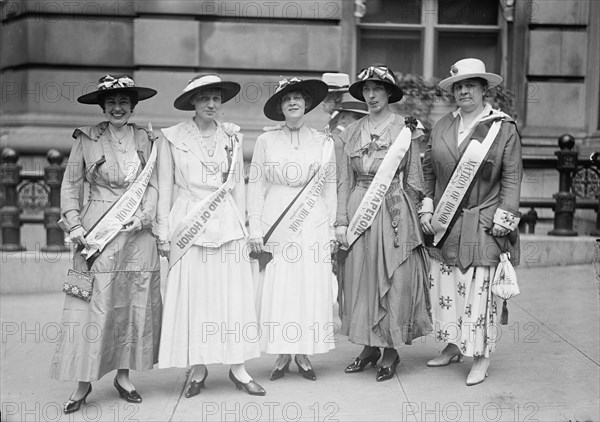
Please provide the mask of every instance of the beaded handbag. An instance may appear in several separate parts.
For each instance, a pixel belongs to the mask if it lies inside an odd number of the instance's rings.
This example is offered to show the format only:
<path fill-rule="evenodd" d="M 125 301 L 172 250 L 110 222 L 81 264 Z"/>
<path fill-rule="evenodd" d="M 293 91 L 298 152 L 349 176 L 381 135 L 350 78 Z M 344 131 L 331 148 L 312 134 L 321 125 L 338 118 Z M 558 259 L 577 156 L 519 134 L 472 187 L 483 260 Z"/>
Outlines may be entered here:
<path fill-rule="evenodd" d="M 63 285 L 63 291 L 68 295 L 90 302 L 92 295 L 92 291 L 94 280 L 94 276 L 87 273 L 80 272 L 69 268 L 67 275 L 67 279 Z"/>

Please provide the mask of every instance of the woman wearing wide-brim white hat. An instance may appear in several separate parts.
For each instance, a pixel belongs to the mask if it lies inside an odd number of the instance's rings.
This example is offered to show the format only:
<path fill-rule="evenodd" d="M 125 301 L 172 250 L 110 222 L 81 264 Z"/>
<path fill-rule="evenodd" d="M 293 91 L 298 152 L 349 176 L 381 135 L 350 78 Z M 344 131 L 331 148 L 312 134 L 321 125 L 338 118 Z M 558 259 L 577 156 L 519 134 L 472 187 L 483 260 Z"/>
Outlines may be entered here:
<path fill-rule="evenodd" d="M 195 111 L 193 117 L 164 130 L 158 163 L 159 193 L 155 231 L 160 255 L 170 259 L 170 268 L 167 279 L 158 364 L 160 368 L 172 367 L 191 368 L 184 390 L 185 397 L 190 398 L 200 393 L 208 374 L 206 365 L 217 363 L 232 365 L 228 376 L 238 389 L 244 388 L 250 395 L 265 395 L 265 390 L 250 377 L 245 368 L 244 361 L 261 356 L 258 345 L 246 336 L 245 327 L 256 326 L 256 312 L 253 295 L 250 264 L 246 259 L 227 256 L 232 251 L 241 251 L 245 245 L 245 189 L 240 128 L 232 123 L 222 123 L 215 119 L 222 104 L 232 99 L 241 90 L 237 82 L 223 81 L 218 75 L 206 74 L 193 78 L 174 102 L 175 109 Z M 206 204 L 201 218 L 195 218 L 186 226 L 180 227 L 200 206 Z M 185 245 L 192 244 L 177 261 L 173 252 Z"/>
<path fill-rule="evenodd" d="M 456 82 L 467 79 L 474 78 L 481 78 L 487 81 L 487 89 L 491 88 L 500 84 L 504 80 L 501 76 L 486 71 L 485 65 L 481 60 L 473 58 L 468 58 L 457 61 L 450 69 L 451 76 L 439 82 L 438 86 L 445 91 L 452 91 L 453 85 Z"/>
<path fill-rule="evenodd" d="M 513 266 L 519 262 L 519 237 L 517 227 L 519 220 L 520 183 L 523 175 L 520 138 L 514 121 L 501 111 L 493 109 L 484 99 L 486 90 L 503 82 L 500 76 L 486 71 L 484 63 L 480 59 L 466 58 L 456 62 L 450 69 L 450 76 L 439 83 L 440 87 L 454 94 L 458 109 L 439 120 L 433 128 L 423 163 L 425 195 L 420 213 L 420 222 L 424 234 L 435 236 L 435 247 L 430 248 L 431 262 L 430 276 L 432 312 L 438 339 L 448 344 L 440 355 L 426 363 L 431 367 L 445 366 L 455 359 L 461 363 L 464 356 L 474 357 L 474 362 L 466 381 L 467 385 L 474 385 L 484 381 L 490 365 L 490 358 L 499 337 L 496 299 L 490 288 L 501 253 L 508 249 Z M 458 204 L 453 215 L 446 207 L 453 201 L 445 200 L 459 192 L 457 180 L 468 187 L 464 200 Z M 480 162 L 479 169 L 471 180 L 467 166 L 458 164 L 463 157 Z M 479 161 L 470 153 L 472 144 L 480 149 L 485 145 L 490 145 L 488 153 Z M 447 228 L 443 228 L 442 219 L 448 221 Z M 495 136 L 492 127 L 499 130 Z"/>

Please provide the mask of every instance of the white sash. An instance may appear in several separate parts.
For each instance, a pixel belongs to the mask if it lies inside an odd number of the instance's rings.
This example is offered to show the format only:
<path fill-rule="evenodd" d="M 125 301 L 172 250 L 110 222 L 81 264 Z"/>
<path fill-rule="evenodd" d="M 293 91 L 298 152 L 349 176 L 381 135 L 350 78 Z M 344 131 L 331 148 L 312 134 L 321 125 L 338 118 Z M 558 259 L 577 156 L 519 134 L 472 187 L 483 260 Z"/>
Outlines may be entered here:
<path fill-rule="evenodd" d="M 386 154 L 377 172 L 359 206 L 348 227 L 346 235 L 349 246 L 342 249 L 348 249 L 363 232 L 371 226 L 374 218 L 383 202 L 385 195 L 389 188 L 394 175 L 411 144 L 412 134 L 408 127 L 404 126 L 400 133 Z"/>
<path fill-rule="evenodd" d="M 324 143 L 323 148 L 320 166 L 317 170 L 317 174 L 298 198 L 292 208 L 288 211 L 274 231 L 269 241 L 277 243 L 273 238 L 289 241 L 295 235 L 300 233 L 304 224 L 317 202 L 322 193 L 325 182 L 331 183 L 331 181 L 326 180 L 333 175 L 335 181 L 335 170 L 332 174 L 330 171 L 335 169 L 327 166 L 334 152 L 334 143 L 331 137 L 327 136 Z"/>
<path fill-rule="evenodd" d="M 170 241 L 169 270 L 177 263 L 196 241 L 205 230 L 211 219 L 217 214 L 219 209 L 235 186 L 236 178 L 232 177 L 237 161 L 237 156 L 240 145 L 239 139 L 234 135 L 235 143 L 232 155 L 232 159 L 226 182 L 218 189 L 194 207 L 184 218 L 174 231 Z"/>
<path fill-rule="evenodd" d="M 81 253 L 86 260 L 93 256 L 95 252 L 101 252 L 104 248 L 123 228 L 124 223 L 133 217 L 141 202 L 155 167 L 158 147 L 153 145 L 149 159 L 142 171 L 124 193 L 110 209 L 106 212 L 85 237 L 89 247 L 85 248 Z M 152 126 L 149 124 L 149 130 L 152 134 Z"/>
<path fill-rule="evenodd" d="M 474 179 L 480 166 L 490 149 L 500 129 L 502 121 L 497 119 L 491 126 L 483 142 L 473 141 L 468 145 L 452 175 L 452 176 L 436 208 L 432 218 L 432 226 L 435 232 L 433 244 L 435 246 L 439 243 L 444 236 L 465 195 Z M 479 122 L 479 124 L 491 118 L 498 118 L 498 115 L 492 115 Z"/>

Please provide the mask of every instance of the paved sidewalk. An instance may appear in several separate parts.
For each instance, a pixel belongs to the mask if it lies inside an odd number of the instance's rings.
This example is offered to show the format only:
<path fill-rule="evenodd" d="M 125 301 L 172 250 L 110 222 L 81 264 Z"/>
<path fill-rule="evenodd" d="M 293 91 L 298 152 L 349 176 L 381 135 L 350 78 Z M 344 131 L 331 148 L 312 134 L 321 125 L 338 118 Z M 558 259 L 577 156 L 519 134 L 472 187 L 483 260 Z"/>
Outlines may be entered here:
<path fill-rule="evenodd" d="M 509 302 L 509 325 L 501 327 L 498 346 L 486 381 L 478 386 L 466 387 L 465 382 L 472 360 L 439 368 L 429 368 L 424 364 L 443 348 L 432 335 L 400 350 L 402 360 L 395 379 L 382 383 L 375 383 L 375 370 L 370 369 L 358 374 L 346 375 L 343 370 L 362 349 L 347 342 L 345 336 L 336 336 L 336 350 L 312 359 L 318 378 L 315 383 L 299 377 L 295 366 L 283 379 L 273 382 L 267 380 L 275 357 L 267 356 L 247 362 L 248 371 L 267 389 L 266 397 L 253 397 L 236 390 L 227 377 L 228 367 L 210 364 L 206 391 L 188 400 L 181 394 L 187 371 L 180 369 L 158 370 L 132 373 L 132 378 L 144 400 L 139 406 L 121 401 L 112 384 L 113 372 L 94 384 L 88 403 L 82 411 L 69 415 L 62 414 L 62 404 L 69 396 L 76 384 L 53 381 L 48 376 L 64 296 L 60 293 L 17 295 L 5 295 L 0 298 L 1 330 L 1 407 L 3 421 L 238 421 L 483 421 L 600 421 L 600 380 L 599 293 L 597 281 L 591 265 L 517 269 L 522 294 Z"/>

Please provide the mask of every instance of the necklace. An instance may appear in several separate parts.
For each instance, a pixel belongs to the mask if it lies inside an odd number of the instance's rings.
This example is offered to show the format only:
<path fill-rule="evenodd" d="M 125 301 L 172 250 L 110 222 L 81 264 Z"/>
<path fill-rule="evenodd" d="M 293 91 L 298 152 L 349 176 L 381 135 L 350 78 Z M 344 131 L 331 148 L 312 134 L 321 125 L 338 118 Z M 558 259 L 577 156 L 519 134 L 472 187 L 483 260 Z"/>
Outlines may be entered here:
<path fill-rule="evenodd" d="M 113 142 L 112 145 L 123 155 L 127 154 L 127 149 L 129 142 L 126 142 L 129 140 L 131 132 L 129 125 L 121 137 L 117 136 L 110 126 L 109 127 L 110 131 L 113 139 L 116 139 L 117 143 Z"/>
<path fill-rule="evenodd" d="M 213 157 L 215 152 L 216 146 L 216 139 L 212 139 L 215 134 L 217 129 L 217 125 L 213 123 L 207 134 L 203 133 L 197 123 L 194 121 L 199 133 L 200 137 L 200 143 L 206 150 L 209 156 L 209 157 Z"/>
<path fill-rule="evenodd" d="M 287 122 L 284 126 L 290 131 L 290 144 L 294 145 L 293 144 L 293 135 L 295 132 L 297 140 L 297 145 L 294 146 L 294 149 L 298 150 L 300 147 L 300 142 L 299 133 L 301 128 L 303 127 L 304 123 L 297 127 L 291 127 L 287 125 Z"/>
<path fill-rule="evenodd" d="M 375 123 L 375 122 L 370 115 L 368 119 L 370 126 L 372 126 L 376 130 L 390 118 L 391 115 L 392 117 L 392 113 L 390 113 L 379 123 Z"/>

